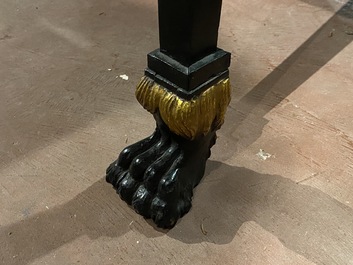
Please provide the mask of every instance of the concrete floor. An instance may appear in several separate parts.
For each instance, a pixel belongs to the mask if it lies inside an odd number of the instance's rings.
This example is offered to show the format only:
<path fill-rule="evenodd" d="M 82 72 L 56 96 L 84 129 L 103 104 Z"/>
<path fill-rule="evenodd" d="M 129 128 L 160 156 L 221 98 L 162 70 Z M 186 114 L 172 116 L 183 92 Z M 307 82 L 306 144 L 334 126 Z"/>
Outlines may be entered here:
<path fill-rule="evenodd" d="M 230 70 L 233 88 L 233 99 L 229 107 L 225 124 L 219 132 L 218 144 L 214 147 L 205 178 L 195 191 L 192 210 L 170 231 L 157 230 L 121 201 L 112 188 L 103 180 L 105 169 L 124 147 L 150 134 L 154 128 L 153 118 L 135 101 L 134 90 L 146 65 L 146 54 L 158 47 L 157 16 L 156 1 L 132 0 L 60 0 L 0 0 L 0 264 L 93 264 L 272 264 L 353 264 L 353 5 L 351 0 L 339 13 L 334 13 L 348 1 L 320 0 L 224 0 L 219 46 L 232 52 L 233 62 Z M 265 160 L 257 155 L 261 148 L 273 156 Z M 129 80 L 120 79 L 121 74 L 129 75 Z"/>

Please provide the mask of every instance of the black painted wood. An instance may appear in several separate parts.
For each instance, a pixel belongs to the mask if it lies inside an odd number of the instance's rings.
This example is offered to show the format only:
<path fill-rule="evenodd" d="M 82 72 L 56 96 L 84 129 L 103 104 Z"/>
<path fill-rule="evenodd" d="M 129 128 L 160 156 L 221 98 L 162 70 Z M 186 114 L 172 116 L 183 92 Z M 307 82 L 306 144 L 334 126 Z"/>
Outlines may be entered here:
<path fill-rule="evenodd" d="M 221 12 L 222 0 L 158 0 L 159 10 L 160 49 L 155 50 L 148 55 L 148 67 L 145 72 L 145 74 L 180 97 L 188 100 L 200 94 L 206 89 L 221 80 L 229 76 L 228 68 L 230 64 L 230 53 L 217 48 L 218 31 Z"/>
<path fill-rule="evenodd" d="M 155 50 L 148 55 L 148 67 L 145 71 L 145 75 L 153 79 L 158 83 L 183 99 L 190 100 L 193 96 L 198 95 L 220 80 L 228 77 L 229 73 L 228 68 L 230 64 L 230 53 L 220 49 L 217 49 L 216 51 L 206 56 L 189 66 L 185 66 L 179 62 L 173 59 L 159 50 Z"/>
<path fill-rule="evenodd" d="M 222 0 L 158 0 L 159 16 L 160 48 L 162 52 L 168 55 L 186 66 L 190 65 L 201 59 L 207 55 L 216 51 L 217 47 L 218 31 L 220 19 Z"/>

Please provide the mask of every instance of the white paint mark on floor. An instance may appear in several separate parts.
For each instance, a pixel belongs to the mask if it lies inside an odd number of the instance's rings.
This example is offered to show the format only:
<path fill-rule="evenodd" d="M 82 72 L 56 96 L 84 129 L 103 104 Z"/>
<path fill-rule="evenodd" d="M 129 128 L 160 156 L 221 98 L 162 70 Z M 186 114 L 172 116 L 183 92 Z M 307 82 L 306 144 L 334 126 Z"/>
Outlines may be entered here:
<path fill-rule="evenodd" d="M 126 74 L 125 74 L 118 76 L 122 79 L 127 81 L 129 78 Z"/>
<path fill-rule="evenodd" d="M 257 155 L 260 159 L 265 160 L 269 159 L 272 155 L 268 153 L 267 154 L 264 150 L 260 149 L 259 153 L 257 153 Z"/>

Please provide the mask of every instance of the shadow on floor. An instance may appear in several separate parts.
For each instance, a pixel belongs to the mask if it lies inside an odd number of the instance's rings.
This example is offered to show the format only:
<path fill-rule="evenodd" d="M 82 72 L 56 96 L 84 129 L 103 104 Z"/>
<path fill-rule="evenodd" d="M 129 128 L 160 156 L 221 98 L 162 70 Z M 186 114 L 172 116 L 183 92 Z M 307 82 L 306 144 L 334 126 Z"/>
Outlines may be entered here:
<path fill-rule="evenodd" d="M 261 135 L 263 128 L 268 121 L 263 117 L 274 108 L 332 59 L 353 41 L 353 0 L 350 0 L 294 52 L 277 67 L 240 100 L 231 104 L 231 108 L 235 110 L 235 114 L 230 114 L 228 119 L 223 128 L 225 135 L 236 140 L 244 148 L 252 144 Z M 330 8 L 320 1 L 304 1 L 318 6 Z M 242 133 L 240 132 L 253 132 L 251 133 Z"/>
<path fill-rule="evenodd" d="M 124 210 L 119 208 L 120 201 L 118 197 L 105 182 L 104 180 L 100 180 L 83 192 L 65 204 L 32 216 L 10 226 L 1 227 L 0 232 L 0 258 L 1 264 L 26 264 L 37 258 L 41 257 L 81 236 L 86 235 L 93 239 L 101 236 L 118 237 L 128 231 L 129 227 L 128 218 L 123 215 Z"/>
<path fill-rule="evenodd" d="M 101 237 L 118 238 L 132 229 L 130 220 L 134 220 L 134 229 L 148 238 L 152 238 L 167 235 L 188 244 L 204 242 L 210 242 L 216 244 L 226 244 L 232 242 L 240 226 L 247 221 L 253 221 L 277 237 L 288 248 L 304 256 L 308 259 L 323 264 L 332 264 L 336 262 L 340 264 L 345 264 L 347 257 L 353 248 L 353 210 L 320 191 L 314 188 L 296 183 L 280 176 L 262 174 L 243 168 L 234 167 L 218 162 L 210 161 L 208 165 L 208 175 L 197 190 L 192 211 L 178 223 L 177 227 L 164 233 L 155 230 L 146 222 L 135 214 L 133 210 L 126 206 L 102 179 L 65 204 L 32 216 L 12 225 L 1 227 L 0 232 L 0 259 L 2 263 L 7 265 L 20 264 L 27 264 L 82 236 L 89 236 L 92 240 Z M 200 229 L 200 222 L 203 222 L 207 235 L 204 235 Z"/>
<path fill-rule="evenodd" d="M 208 168 L 209 173 L 201 184 L 196 190 L 192 211 L 178 224 L 177 228 L 168 232 L 168 236 L 189 244 L 208 242 L 216 244 L 227 244 L 233 241 L 239 228 L 247 221 L 253 221 L 275 236 L 288 248 L 312 261 L 322 264 L 347 264 L 347 260 L 353 260 L 353 210 L 319 190 L 310 186 L 302 185 L 280 176 L 260 174 L 245 168 L 241 168 L 214 161 L 209 161 Z M 200 227 L 201 223 L 208 235 L 204 235 Z"/>

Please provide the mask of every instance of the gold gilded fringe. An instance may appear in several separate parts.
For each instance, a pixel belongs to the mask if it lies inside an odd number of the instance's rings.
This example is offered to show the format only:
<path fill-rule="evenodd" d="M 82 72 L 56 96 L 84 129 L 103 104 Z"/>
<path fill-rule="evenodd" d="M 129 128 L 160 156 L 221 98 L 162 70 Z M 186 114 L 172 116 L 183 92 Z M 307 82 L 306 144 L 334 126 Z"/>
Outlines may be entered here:
<path fill-rule="evenodd" d="M 136 89 L 136 97 L 139 102 L 145 109 L 153 114 L 159 111 L 162 118 L 172 132 L 183 137 L 191 140 L 200 135 L 205 135 L 212 129 L 219 129 L 223 123 L 227 107 L 231 99 L 231 92 L 229 78 L 222 80 L 209 88 L 200 95 L 190 100 L 185 100 L 168 91 L 148 77 L 144 76 Z"/>

